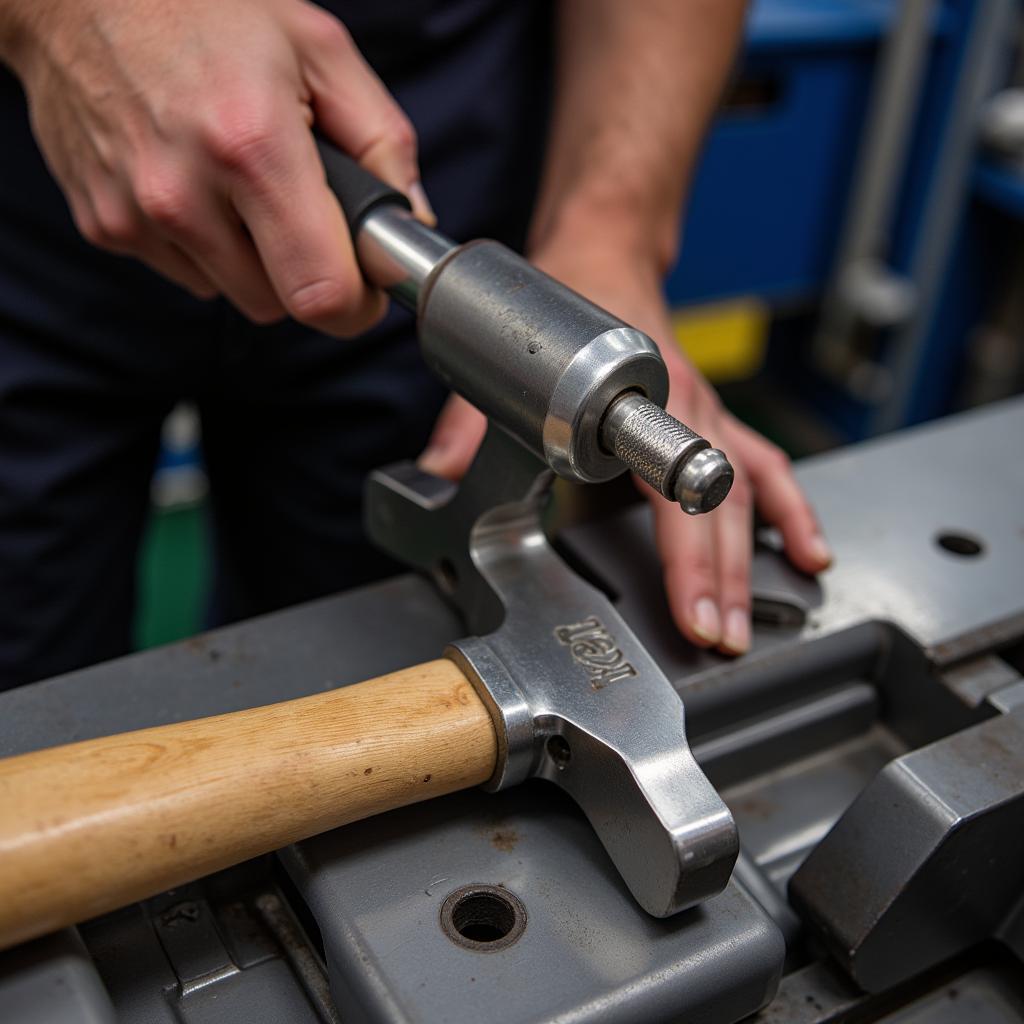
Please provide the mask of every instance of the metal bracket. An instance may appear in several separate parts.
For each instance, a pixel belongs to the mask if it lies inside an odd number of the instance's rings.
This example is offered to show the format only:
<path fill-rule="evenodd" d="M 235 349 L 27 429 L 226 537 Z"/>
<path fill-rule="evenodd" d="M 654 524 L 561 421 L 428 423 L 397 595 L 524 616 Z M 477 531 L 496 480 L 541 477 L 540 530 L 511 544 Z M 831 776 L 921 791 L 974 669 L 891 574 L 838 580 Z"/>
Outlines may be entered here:
<path fill-rule="evenodd" d="M 868 992 L 881 992 L 991 936 L 1004 937 L 1011 948 L 1019 940 L 1017 915 L 1024 890 L 1024 707 L 1011 703 L 1006 713 L 894 759 L 871 782 L 792 876 L 789 888 L 790 900 L 828 945 L 851 977 Z"/>
<path fill-rule="evenodd" d="M 368 531 L 376 542 L 398 557 L 432 574 L 478 635 L 452 644 L 447 653 L 466 671 L 490 709 L 499 739 L 499 764 L 488 788 L 501 789 L 534 776 L 556 783 L 579 803 L 638 903 L 653 916 L 667 916 L 706 900 L 725 888 L 738 852 L 738 836 L 732 816 L 693 758 L 686 737 L 683 705 L 676 691 L 605 596 L 571 570 L 549 544 L 540 522 L 553 477 L 547 466 L 508 435 L 492 425 L 466 477 L 457 488 L 403 463 L 371 474 L 367 496 Z"/>

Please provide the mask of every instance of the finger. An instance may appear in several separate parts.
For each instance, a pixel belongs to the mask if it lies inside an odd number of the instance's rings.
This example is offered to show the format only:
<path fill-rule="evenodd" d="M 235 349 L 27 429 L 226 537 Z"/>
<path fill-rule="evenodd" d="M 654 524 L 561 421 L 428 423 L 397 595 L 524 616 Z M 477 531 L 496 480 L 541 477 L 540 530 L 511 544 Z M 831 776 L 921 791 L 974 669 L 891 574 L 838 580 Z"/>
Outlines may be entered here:
<path fill-rule="evenodd" d="M 468 469 L 483 439 L 486 430 L 487 422 L 483 414 L 460 396 L 453 394 L 448 399 L 439 417 L 427 446 L 417 461 L 418 466 L 425 471 L 449 480 L 460 480 Z"/>
<path fill-rule="evenodd" d="M 281 320 L 287 311 L 279 300 L 265 271 L 251 237 L 225 212 L 219 222 L 211 222 L 202 234 L 185 236 L 177 244 L 240 312 L 255 324 L 268 324 Z"/>
<path fill-rule="evenodd" d="M 113 252 L 135 257 L 199 298 L 212 298 L 218 291 L 209 278 L 190 257 L 159 236 L 152 222 L 148 221 L 130 192 L 112 179 L 103 176 L 91 183 L 87 191 L 76 193 L 76 205 L 82 205 L 88 211 L 84 217 L 76 216 L 83 234 L 96 245 Z"/>
<path fill-rule="evenodd" d="M 348 229 L 337 201 L 326 186 L 323 167 L 298 104 L 289 110 L 259 114 L 242 104 L 235 109 L 224 107 L 218 136 L 211 140 L 224 176 L 227 196 L 252 239 L 266 275 L 283 307 L 294 319 L 336 336 L 352 336 L 369 329 L 383 314 L 387 305 L 383 293 L 368 286 L 358 269 Z"/>
<path fill-rule="evenodd" d="M 713 528 L 707 516 L 689 518 L 675 504 L 668 501 L 644 484 L 640 486 L 650 499 L 653 511 L 656 542 L 663 568 L 665 588 L 673 620 L 684 635 L 693 643 L 702 647 L 713 647 L 721 641 L 722 622 L 719 614 Z"/>
<path fill-rule="evenodd" d="M 417 140 L 412 124 L 378 77 L 362 57 L 344 26 L 333 16 L 317 8 L 308 8 L 303 17 L 302 35 L 306 44 L 302 49 L 304 77 L 309 90 L 317 124 L 329 138 L 369 170 L 407 195 L 417 216 L 432 227 L 436 220 L 421 183 L 417 157 Z"/>
<path fill-rule="evenodd" d="M 788 457 L 780 449 L 745 426 L 734 422 L 730 443 L 750 477 L 758 510 L 766 521 L 780 530 L 788 556 L 795 566 L 805 572 L 814 573 L 824 570 L 831 564 L 832 554 L 822 534 L 814 512 L 795 478 Z"/>
<path fill-rule="evenodd" d="M 250 320 L 257 323 L 270 323 L 283 317 L 286 311 L 276 295 L 251 238 L 241 223 L 236 212 L 212 188 L 200 183 L 201 177 L 176 168 L 167 160 L 158 164 L 139 168 L 134 183 L 134 199 L 142 215 L 163 241 L 181 253 Z"/>
<path fill-rule="evenodd" d="M 145 263 L 162 275 L 184 288 L 197 298 L 204 300 L 212 299 L 219 294 L 218 288 L 205 272 L 186 254 L 171 243 L 154 237 L 139 249 L 136 255 Z"/>
<path fill-rule="evenodd" d="M 732 654 L 741 654 L 749 650 L 751 639 L 751 585 L 750 581 L 753 537 L 753 513 L 751 488 L 745 473 L 737 468 L 735 479 L 727 499 L 715 510 L 706 517 L 712 523 L 715 534 L 714 546 L 718 573 L 718 600 L 722 623 L 721 650 Z"/>

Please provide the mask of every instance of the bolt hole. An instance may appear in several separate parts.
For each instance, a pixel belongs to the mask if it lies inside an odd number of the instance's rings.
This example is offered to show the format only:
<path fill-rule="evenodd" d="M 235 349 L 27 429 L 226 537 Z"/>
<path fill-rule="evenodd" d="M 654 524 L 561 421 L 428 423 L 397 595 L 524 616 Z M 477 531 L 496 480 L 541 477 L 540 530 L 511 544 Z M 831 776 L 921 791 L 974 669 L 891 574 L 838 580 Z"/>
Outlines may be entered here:
<path fill-rule="evenodd" d="M 521 902 L 509 891 L 501 887 L 485 885 L 470 885 L 454 891 L 445 899 L 441 909 L 441 926 L 450 939 L 458 945 L 474 951 L 488 952 L 506 948 L 518 939 L 526 926 L 526 912 Z"/>
<path fill-rule="evenodd" d="M 457 903 L 453 911 L 453 924 L 457 932 L 465 938 L 477 942 L 493 942 L 501 939 L 508 935 L 515 923 L 514 909 L 509 902 L 488 893 L 482 893 L 465 897 Z"/>
<path fill-rule="evenodd" d="M 437 563 L 434 573 L 437 585 L 446 596 L 450 596 L 454 594 L 458 583 L 458 573 L 454 564 L 451 560 L 444 558 Z"/>
<path fill-rule="evenodd" d="M 565 739 L 560 736 L 556 735 L 549 738 L 547 742 L 546 747 L 549 756 L 559 770 L 563 770 L 567 767 L 571 760 L 571 748 Z"/>
<path fill-rule="evenodd" d="M 972 557 L 980 555 L 984 550 L 983 544 L 978 540 L 965 534 L 947 531 L 937 535 L 935 541 L 938 546 L 949 553 L 965 557 Z"/>

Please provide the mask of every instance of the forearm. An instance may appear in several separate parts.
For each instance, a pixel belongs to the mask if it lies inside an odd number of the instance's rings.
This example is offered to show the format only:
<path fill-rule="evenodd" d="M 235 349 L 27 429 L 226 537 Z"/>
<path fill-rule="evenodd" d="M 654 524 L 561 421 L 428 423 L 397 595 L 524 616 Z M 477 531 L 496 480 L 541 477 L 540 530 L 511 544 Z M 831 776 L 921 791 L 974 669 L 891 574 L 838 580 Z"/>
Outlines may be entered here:
<path fill-rule="evenodd" d="M 745 3 L 739 0 L 561 0 L 558 30 L 558 65 L 550 141 L 538 205 L 530 236 L 530 250 L 538 251 L 558 239 L 585 244 L 600 237 L 625 249 L 630 258 L 648 261 L 661 274 L 675 257 L 682 203 L 707 125 L 717 104 L 740 37 Z"/>

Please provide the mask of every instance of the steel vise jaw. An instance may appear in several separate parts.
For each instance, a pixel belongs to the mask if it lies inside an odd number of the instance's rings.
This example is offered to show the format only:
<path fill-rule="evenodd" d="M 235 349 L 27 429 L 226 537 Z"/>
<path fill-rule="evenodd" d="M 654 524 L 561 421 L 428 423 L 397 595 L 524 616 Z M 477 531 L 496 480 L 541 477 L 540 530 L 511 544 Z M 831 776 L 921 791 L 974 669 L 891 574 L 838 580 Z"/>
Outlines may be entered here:
<path fill-rule="evenodd" d="M 487 788 L 498 790 L 532 777 L 549 779 L 571 795 L 582 808 L 635 898 L 651 915 L 666 917 L 718 894 L 727 884 L 738 852 L 737 830 L 729 811 L 694 759 L 686 739 L 683 705 L 676 691 L 605 596 L 571 570 L 549 543 L 541 525 L 553 475 L 542 462 L 500 429 L 491 426 L 470 470 L 458 486 L 433 478 L 406 462 L 371 474 L 367 496 L 367 528 L 375 541 L 401 559 L 431 573 L 477 635 L 452 643 L 446 653 L 464 669 L 490 710 L 499 740 L 498 767 Z"/>

